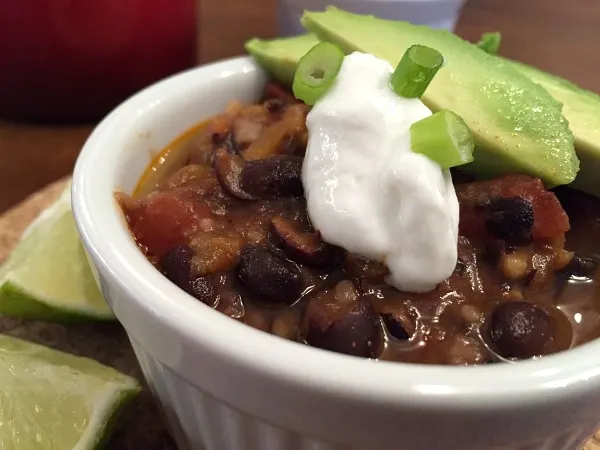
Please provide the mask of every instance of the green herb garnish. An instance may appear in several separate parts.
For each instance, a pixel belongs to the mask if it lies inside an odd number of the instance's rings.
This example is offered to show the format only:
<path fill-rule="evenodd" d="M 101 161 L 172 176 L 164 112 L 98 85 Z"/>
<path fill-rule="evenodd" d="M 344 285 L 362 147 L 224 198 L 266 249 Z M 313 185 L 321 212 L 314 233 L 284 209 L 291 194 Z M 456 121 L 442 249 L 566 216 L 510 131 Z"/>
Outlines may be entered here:
<path fill-rule="evenodd" d="M 436 162 L 444 169 L 466 164 L 473 161 L 474 141 L 471 131 L 461 117 L 451 111 L 443 110 L 413 124 L 410 129 L 411 137 L 411 147 L 414 152 L 423 154 Z"/>
<path fill-rule="evenodd" d="M 501 32 L 489 32 L 482 35 L 479 41 L 475 45 L 487 53 L 493 55 L 497 55 L 501 42 Z"/>
<path fill-rule="evenodd" d="M 391 77 L 391 85 L 393 89 L 399 96 L 407 98 L 420 98 L 423 94 L 434 77 L 443 64 L 444 60 L 443 56 L 437 50 L 421 45 L 413 45 L 405 52 L 403 56 Z"/>
<path fill-rule="evenodd" d="M 308 105 L 314 105 L 319 98 L 331 87 L 341 67 L 344 57 L 344 53 L 335 45 L 325 42 L 321 42 L 308 51 L 299 61 L 295 74 L 292 89 L 295 97 L 301 100 Z"/>

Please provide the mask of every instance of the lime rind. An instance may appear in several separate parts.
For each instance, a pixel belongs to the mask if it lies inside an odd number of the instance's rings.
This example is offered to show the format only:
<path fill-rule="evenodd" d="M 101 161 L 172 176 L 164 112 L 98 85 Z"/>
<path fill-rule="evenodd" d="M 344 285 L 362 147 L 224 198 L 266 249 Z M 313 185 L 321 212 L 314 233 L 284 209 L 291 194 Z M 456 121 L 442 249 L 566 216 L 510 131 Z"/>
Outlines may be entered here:
<path fill-rule="evenodd" d="M 0 314 L 45 320 L 64 321 L 113 320 L 114 316 L 100 292 L 87 260 L 84 249 L 79 239 L 70 204 L 70 185 L 65 190 L 56 202 L 49 208 L 41 213 L 25 232 L 20 242 L 8 259 L 0 268 Z"/>
<path fill-rule="evenodd" d="M 92 307 L 68 305 L 61 305 L 54 299 L 44 299 L 38 294 L 34 294 L 23 289 L 18 280 L 16 281 L 6 277 L 0 284 L 0 314 L 9 316 L 58 322 L 64 322 L 111 321 L 116 320 L 111 310 L 101 311 L 97 308 Z"/>
<path fill-rule="evenodd" d="M 102 449 L 106 446 L 119 419 L 125 409 L 129 404 L 141 391 L 141 386 L 136 382 L 125 385 L 113 385 L 111 389 L 107 391 L 104 401 L 100 403 L 94 411 L 87 428 L 74 450 Z"/>

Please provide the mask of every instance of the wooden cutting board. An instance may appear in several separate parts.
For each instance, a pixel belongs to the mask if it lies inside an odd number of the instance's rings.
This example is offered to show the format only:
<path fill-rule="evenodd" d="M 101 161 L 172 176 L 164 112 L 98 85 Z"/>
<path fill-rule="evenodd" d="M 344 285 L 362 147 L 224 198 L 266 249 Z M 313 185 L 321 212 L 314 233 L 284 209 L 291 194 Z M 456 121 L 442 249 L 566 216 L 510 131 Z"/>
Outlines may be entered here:
<path fill-rule="evenodd" d="M 132 350 L 122 327 L 117 323 L 80 324 L 64 325 L 0 317 L 0 332 L 37 342 L 68 352 L 92 358 L 137 378 L 143 382 L 142 375 Z M 158 412 L 150 393 L 146 387 L 122 420 L 109 445 L 107 450 L 175 450 L 175 446 L 169 437 L 159 417 Z M 0 262 L 2 262 L 17 243 L 23 231 L 42 209 L 50 205 L 58 196 L 64 187 L 68 179 L 62 179 L 48 186 L 0 216 Z M 585 445 L 583 450 L 600 450 L 600 431 Z"/>

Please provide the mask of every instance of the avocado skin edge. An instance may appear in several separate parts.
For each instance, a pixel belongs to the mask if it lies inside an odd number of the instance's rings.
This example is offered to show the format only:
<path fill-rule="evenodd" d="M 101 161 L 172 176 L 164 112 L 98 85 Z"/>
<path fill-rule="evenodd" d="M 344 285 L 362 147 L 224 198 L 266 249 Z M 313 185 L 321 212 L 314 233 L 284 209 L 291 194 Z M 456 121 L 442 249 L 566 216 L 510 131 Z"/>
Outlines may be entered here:
<path fill-rule="evenodd" d="M 481 177 L 487 177 L 511 171 L 529 173 L 542 178 L 548 186 L 570 183 L 577 172 L 578 161 L 573 150 L 572 137 L 567 124 L 560 111 L 560 105 L 542 89 L 514 70 L 497 63 L 490 63 L 497 65 L 501 70 L 509 73 L 508 80 L 516 79 L 525 90 L 534 92 L 537 96 L 529 97 L 534 100 L 541 98 L 539 102 L 546 109 L 545 114 L 547 121 L 545 130 L 550 130 L 548 135 L 535 136 L 537 123 L 533 124 L 533 132 L 515 139 L 504 131 L 500 133 L 483 129 L 491 123 L 495 126 L 502 121 L 502 114 L 486 122 L 486 114 L 473 113 L 472 117 L 482 120 L 478 123 L 470 123 L 477 140 L 476 163 L 462 168 Z M 314 36 L 306 35 L 297 38 L 277 39 L 270 41 L 251 40 L 245 48 L 277 79 L 289 85 L 293 75 L 296 61 L 319 40 Z M 399 38 L 394 34 L 395 38 L 401 41 L 398 52 L 390 54 L 389 47 L 381 54 L 372 46 L 354 45 L 353 35 L 354 31 L 338 35 L 340 15 L 352 21 L 363 20 L 373 21 L 372 26 L 380 26 L 386 23 L 369 16 L 358 16 L 341 11 L 330 7 L 325 13 L 305 13 L 303 23 L 310 31 L 317 32 L 320 38 L 335 43 L 348 52 L 358 48 L 389 60 L 399 59 L 403 52 L 402 31 Z M 459 49 L 453 56 L 465 51 L 464 46 L 469 47 L 466 57 L 479 61 L 483 52 L 450 33 L 442 38 L 459 42 Z M 449 106 L 448 102 L 440 104 L 426 94 L 424 100 L 433 111 Z M 397 26 L 428 33 L 430 41 L 432 30 L 401 23 Z M 546 138 L 561 142 L 555 146 L 561 148 L 557 151 L 541 142 Z M 326 18 L 337 14 L 335 26 L 328 26 Z M 287 46 L 295 40 L 296 44 L 291 52 Z M 521 149 L 514 150 L 520 146 L 525 147 L 524 156 L 520 156 Z M 509 141 L 496 146 L 495 141 Z M 537 164 L 536 158 L 540 158 L 540 154 L 544 155 L 540 159 L 541 164 Z M 380 41 L 382 36 L 378 36 L 374 41 Z M 494 58 L 486 54 L 484 58 Z M 387 23 L 388 27 L 397 25 Z M 441 39 L 437 34 L 434 39 Z M 348 43 L 345 38 L 353 42 Z M 473 104 L 471 98 L 469 104 Z"/>

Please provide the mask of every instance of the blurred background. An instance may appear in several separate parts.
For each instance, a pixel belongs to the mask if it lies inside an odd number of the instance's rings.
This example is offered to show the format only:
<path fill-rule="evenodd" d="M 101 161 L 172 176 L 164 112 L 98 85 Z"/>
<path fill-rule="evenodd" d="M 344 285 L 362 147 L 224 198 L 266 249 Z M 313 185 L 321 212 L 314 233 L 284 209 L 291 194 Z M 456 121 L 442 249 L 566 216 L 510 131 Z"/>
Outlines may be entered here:
<path fill-rule="evenodd" d="M 297 30 L 295 17 L 304 7 L 319 9 L 329 1 L 319 0 L 0 0 L 0 182 L 0 213 L 47 184 L 70 173 L 80 148 L 97 120 L 125 97 L 159 78 L 197 64 L 242 54 L 244 42 L 251 36 L 274 37 L 281 33 L 292 34 Z M 600 92 L 600 53 L 596 50 L 600 42 L 600 0 L 465 0 L 427 0 L 332 0 L 346 9 L 390 16 L 447 28 L 455 27 L 457 34 L 474 42 L 486 31 L 502 32 L 501 54 L 562 76 L 588 89 Z"/>

